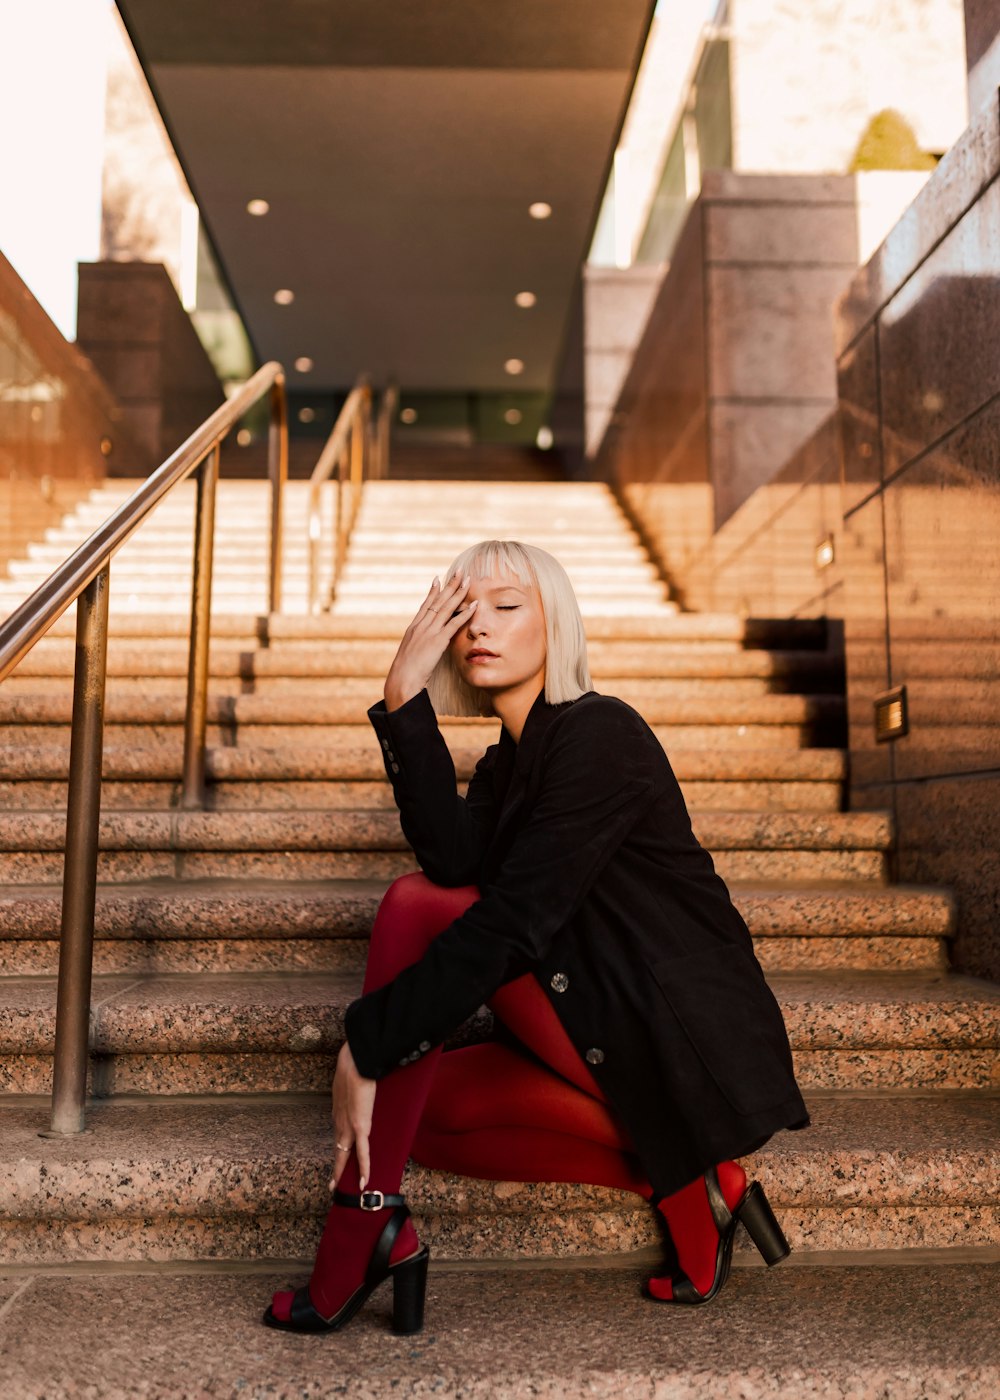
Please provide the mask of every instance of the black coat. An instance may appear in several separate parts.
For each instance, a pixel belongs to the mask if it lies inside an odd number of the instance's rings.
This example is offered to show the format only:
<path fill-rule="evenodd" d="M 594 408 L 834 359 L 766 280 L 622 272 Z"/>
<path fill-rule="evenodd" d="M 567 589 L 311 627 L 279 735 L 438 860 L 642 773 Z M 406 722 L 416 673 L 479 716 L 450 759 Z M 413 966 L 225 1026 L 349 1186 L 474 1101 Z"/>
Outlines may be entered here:
<path fill-rule="evenodd" d="M 806 1126 L 809 1117 L 795 1081 L 783 1018 L 753 952 L 749 932 L 711 858 L 693 835 L 684 799 L 664 750 L 642 717 L 622 701 L 590 692 L 573 702 L 551 706 L 538 696 L 517 745 L 505 729 L 479 762 L 464 799 L 458 796 L 455 769 L 426 690 L 390 714 L 382 701 L 370 710 L 406 835 L 427 877 L 443 886 L 478 884 L 483 896 L 434 940 L 424 957 L 383 988 L 351 1003 L 346 1016 L 346 1034 L 361 1075 L 377 1079 L 449 1036 L 503 984 L 531 970 L 624 1124 L 656 1192 L 671 1193 L 720 1160 L 747 1154 L 781 1128 Z"/>

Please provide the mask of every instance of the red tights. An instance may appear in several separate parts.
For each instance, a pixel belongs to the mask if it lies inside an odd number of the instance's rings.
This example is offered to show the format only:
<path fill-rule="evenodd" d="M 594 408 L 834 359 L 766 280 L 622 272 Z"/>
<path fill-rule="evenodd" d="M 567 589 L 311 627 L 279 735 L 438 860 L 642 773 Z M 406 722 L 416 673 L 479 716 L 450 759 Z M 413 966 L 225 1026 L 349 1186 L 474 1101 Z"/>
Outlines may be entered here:
<path fill-rule="evenodd" d="M 397 1193 L 408 1156 L 431 1168 L 493 1180 L 579 1182 L 635 1192 L 647 1198 L 652 1194 L 626 1135 L 534 977 L 530 973 L 500 988 L 490 1002 L 495 1015 L 537 1059 L 501 1044 L 489 1043 L 448 1052 L 434 1049 L 412 1065 L 398 1068 L 379 1082 L 372 1121 L 370 1190 Z M 394 881 L 382 901 L 372 931 L 363 991 L 376 990 L 422 956 L 430 941 L 480 896 L 477 888 L 445 889 L 414 873 Z M 311 1301 L 320 1314 L 329 1318 L 359 1285 L 386 1216 L 333 1205 L 329 1213 L 309 1285 Z M 706 1249 L 706 1228 L 715 1235 L 701 1178 L 661 1203 L 685 1272 L 704 1292 L 710 1282 L 715 1248 Z M 720 1183 L 732 1204 L 741 1196 L 746 1177 L 735 1163 L 720 1166 Z M 420 1248 L 412 1224 L 407 1222 L 393 1247 L 392 1262 L 406 1258 Z M 355 1194 L 359 1187 L 357 1160 L 353 1152 L 339 1183 L 341 1190 Z M 273 1298 L 275 1316 L 287 1319 L 292 1294 L 284 1291 Z M 661 1296 L 669 1296 L 669 1280 L 660 1281 Z M 703 1282 L 703 1259 L 710 1271 Z"/>

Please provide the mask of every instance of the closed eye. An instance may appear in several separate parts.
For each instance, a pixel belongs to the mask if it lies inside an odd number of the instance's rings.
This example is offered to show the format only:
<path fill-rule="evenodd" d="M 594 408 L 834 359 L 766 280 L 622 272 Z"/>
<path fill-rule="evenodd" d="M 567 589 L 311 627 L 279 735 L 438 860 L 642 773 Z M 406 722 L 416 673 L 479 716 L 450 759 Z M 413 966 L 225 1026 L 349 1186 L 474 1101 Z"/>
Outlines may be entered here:
<path fill-rule="evenodd" d="M 498 605 L 497 610 L 503 611 L 510 610 L 515 610 L 522 605 L 513 604 L 511 605 Z"/>

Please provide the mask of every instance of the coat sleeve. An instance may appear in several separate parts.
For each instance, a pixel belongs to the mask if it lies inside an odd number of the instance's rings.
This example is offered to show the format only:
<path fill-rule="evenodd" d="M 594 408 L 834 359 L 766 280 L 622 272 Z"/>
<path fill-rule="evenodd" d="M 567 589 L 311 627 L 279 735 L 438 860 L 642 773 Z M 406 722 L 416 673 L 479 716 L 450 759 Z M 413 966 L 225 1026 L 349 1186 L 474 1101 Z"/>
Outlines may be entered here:
<path fill-rule="evenodd" d="M 454 763 L 439 727 L 426 689 L 390 713 L 381 700 L 367 712 L 378 737 L 386 770 L 400 814 L 401 827 L 424 873 L 436 884 L 453 887 L 477 882 L 482 858 L 498 819 L 491 775 L 498 747 L 493 744 L 479 761 L 464 798 L 458 795 Z"/>
<path fill-rule="evenodd" d="M 376 1080 L 442 1042 L 484 1003 L 500 985 L 537 964 L 545 955 L 558 931 L 571 920 L 600 872 L 655 797 L 648 730 L 634 710 L 610 698 L 605 703 L 570 711 L 556 729 L 542 759 L 544 769 L 532 812 L 516 836 L 494 882 L 484 889 L 482 898 L 436 937 L 423 957 L 382 988 L 359 998 L 348 1007 L 344 1027 L 360 1074 Z"/>

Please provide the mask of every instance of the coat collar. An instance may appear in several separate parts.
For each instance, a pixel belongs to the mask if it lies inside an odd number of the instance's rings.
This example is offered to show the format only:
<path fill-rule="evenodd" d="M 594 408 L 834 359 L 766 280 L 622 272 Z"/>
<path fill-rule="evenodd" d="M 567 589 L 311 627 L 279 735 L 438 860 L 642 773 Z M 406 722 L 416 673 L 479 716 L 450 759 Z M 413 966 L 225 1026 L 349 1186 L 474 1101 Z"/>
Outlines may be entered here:
<path fill-rule="evenodd" d="M 501 756 L 505 767 L 509 765 L 519 777 L 526 778 L 530 772 L 549 728 L 555 719 L 577 701 L 568 701 L 550 705 L 544 700 L 544 689 L 538 695 L 526 717 L 520 740 L 517 744 L 505 727 L 501 729 L 500 741 Z"/>

